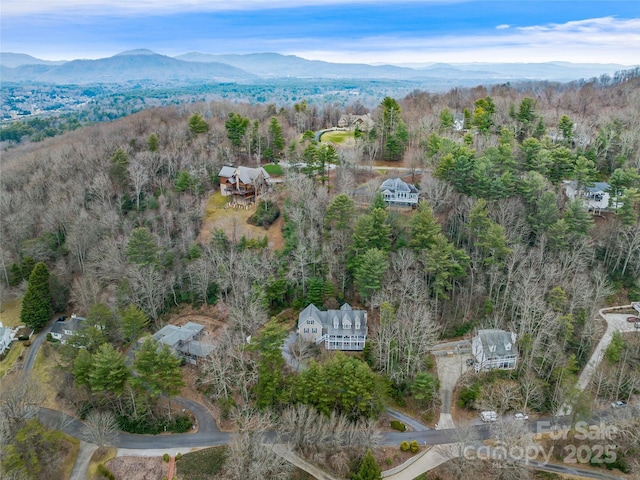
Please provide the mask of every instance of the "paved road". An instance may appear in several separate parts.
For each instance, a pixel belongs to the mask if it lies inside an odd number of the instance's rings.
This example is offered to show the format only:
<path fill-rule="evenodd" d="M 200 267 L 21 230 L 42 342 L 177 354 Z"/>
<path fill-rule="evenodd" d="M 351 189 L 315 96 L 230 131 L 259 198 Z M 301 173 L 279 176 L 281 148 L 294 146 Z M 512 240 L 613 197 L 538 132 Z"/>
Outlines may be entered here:
<path fill-rule="evenodd" d="M 634 324 L 626 321 L 629 314 L 611 313 L 604 313 L 609 312 L 615 309 L 609 308 L 599 309 L 599 314 L 606 322 L 607 326 L 606 330 L 581 373 L 578 379 L 577 386 L 582 391 L 586 389 L 590 382 L 592 377 L 604 356 L 606 349 L 609 345 L 615 332 L 638 332 Z M 569 415 L 571 411 L 570 405 L 562 404 L 558 411 L 559 416 Z M 615 307 L 616 309 L 625 307 L 631 309 L 631 305 L 623 307 Z"/>
<path fill-rule="evenodd" d="M 98 447 L 95 445 L 81 440 L 79 452 L 73 469 L 68 480 L 86 480 L 88 476 L 88 469 L 91 458 Z"/>
<path fill-rule="evenodd" d="M 396 410 L 389 408 L 385 409 L 389 415 L 401 421 L 405 424 L 409 426 L 415 431 L 427 431 L 432 429 L 422 424 L 413 418 L 406 415 Z"/>
<path fill-rule="evenodd" d="M 45 328 L 31 338 L 31 346 L 26 348 L 26 355 L 23 366 L 23 372 L 25 376 L 25 380 L 28 378 L 33 367 L 38 351 L 40 347 L 55 324 L 59 315 L 55 315 L 48 323 Z"/>

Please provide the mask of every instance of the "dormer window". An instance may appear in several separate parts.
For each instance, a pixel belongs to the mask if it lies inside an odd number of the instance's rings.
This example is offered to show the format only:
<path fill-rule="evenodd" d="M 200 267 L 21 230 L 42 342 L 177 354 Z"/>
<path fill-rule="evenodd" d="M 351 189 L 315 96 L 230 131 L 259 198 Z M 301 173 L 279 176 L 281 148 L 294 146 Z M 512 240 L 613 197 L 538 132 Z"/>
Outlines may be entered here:
<path fill-rule="evenodd" d="M 512 347 L 512 344 L 511 343 L 507 343 L 506 345 L 505 343 L 505 349 L 508 351 L 510 351 Z"/>
<path fill-rule="evenodd" d="M 334 329 L 338 329 L 339 327 L 339 320 L 337 316 L 334 316 L 333 321 L 333 327 Z"/>
<path fill-rule="evenodd" d="M 351 321 L 346 317 L 344 317 L 343 320 L 343 328 L 346 329 L 350 329 L 351 327 Z"/>
<path fill-rule="evenodd" d="M 361 327 L 361 322 L 359 317 L 358 316 L 355 320 L 355 329 L 359 330 Z"/>
<path fill-rule="evenodd" d="M 490 345 L 489 347 L 489 351 L 493 353 L 497 352 L 496 351 L 496 345 Z"/>

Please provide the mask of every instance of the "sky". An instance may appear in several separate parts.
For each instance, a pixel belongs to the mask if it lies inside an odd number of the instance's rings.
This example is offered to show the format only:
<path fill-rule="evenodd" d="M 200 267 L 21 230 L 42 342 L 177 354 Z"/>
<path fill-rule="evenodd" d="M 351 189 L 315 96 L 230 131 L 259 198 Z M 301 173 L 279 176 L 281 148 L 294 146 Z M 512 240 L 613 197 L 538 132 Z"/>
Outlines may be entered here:
<path fill-rule="evenodd" d="M 239 54 L 271 52 L 339 63 L 406 64 L 489 62 L 530 62 L 565 61 L 577 63 L 615 63 L 625 65 L 640 65 L 640 0 L 612 1 L 572 0 L 568 1 L 536 0 L 487 1 L 480 0 L 174 0 L 2 0 L 0 7 L 0 51 L 26 53 L 41 59 L 54 60 L 109 57 L 125 50 L 145 48 L 170 56 L 193 52 L 216 54 Z"/>

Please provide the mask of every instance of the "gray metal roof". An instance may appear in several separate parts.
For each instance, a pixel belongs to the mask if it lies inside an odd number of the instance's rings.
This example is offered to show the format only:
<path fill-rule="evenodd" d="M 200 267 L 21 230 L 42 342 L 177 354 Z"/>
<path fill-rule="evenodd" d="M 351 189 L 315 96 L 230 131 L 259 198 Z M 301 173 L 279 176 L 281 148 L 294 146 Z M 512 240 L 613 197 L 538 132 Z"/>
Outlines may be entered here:
<path fill-rule="evenodd" d="M 418 191 L 414 185 L 407 183 L 396 177 L 385 180 L 380 186 L 380 190 L 386 190 L 391 193 L 396 192 L 403 192 L 418 193 Z"/>
<path fill-rule="evenodd" d="M 478 330 L 478 336 L 482 345 L 486 357 L 514 355 L 516 354 L 515 340 L 515 334 L 513 333 L 497 329 L 488 329 L 484 330 Z"/>
<path fill-rule="evenodd" d="M 220 177 L 229 178 L 232 183 L 235 183 L 237 179 L 244 184 L 250 184 L 256 181 L 261 176 L 266 180 L 270 178 L 270 176 L 266 170 L 261 167 L 257 168 L 253 168 L 242 166 L 237 167 L 229 166 L 223 166 L 218 175 Z"/>
<path fill-rule="evenodd" d="M 167 325 L 151 336 L 156 340 L 165 344 L 171 347 L 175 347 L 179 342 L 188 340 L 193 338 L 198 332 L 193 330 L 192 328 L 183 328 L 173 325 Z"/>
<path fill-rule="evenodd" d="M 367 318 L 366 311 L 362 310 L 353 310 L 349 304 L 345 304 L 338 310 L 333 310 L 321 311 L 311 303 L 300 313 L 298 322 L 304 322 L 308 318 L 312 318 L 322 324 L 323 332 L 330 335 L 339 335 L 343 336 L 354 335 L 366 335 L 367 331 Z M 360 329 L 355 327 L 359 321 Z"/>
<path fill-rule="evenodd" d="M 594 181 L 593 186 L 587 186 L 586 189 L 591 193 L 595 194 L 600 193 L 604 193 L 610 186 L 608 183 L 604 182 L 595 182 Z"/>

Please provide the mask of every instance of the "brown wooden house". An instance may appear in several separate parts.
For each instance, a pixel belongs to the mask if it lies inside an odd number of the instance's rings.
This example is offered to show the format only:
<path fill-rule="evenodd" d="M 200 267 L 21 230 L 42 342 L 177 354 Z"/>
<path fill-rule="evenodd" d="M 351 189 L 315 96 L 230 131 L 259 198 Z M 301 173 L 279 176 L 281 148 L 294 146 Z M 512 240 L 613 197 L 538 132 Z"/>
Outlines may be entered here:
<path fill-rule="evenodd" d="M 241 166 L 237 167 L 231 166 L 223 166 L 218 175 L 220 180 L 220 191 L 223 196 L 230 196 L 231 198 L 229 203 L 243 205 L 255 203 L 258 196 L 265 191 L 269 186 L 269 175 L 263 167 L 253 168 Z"/>

